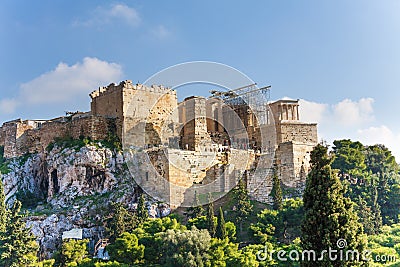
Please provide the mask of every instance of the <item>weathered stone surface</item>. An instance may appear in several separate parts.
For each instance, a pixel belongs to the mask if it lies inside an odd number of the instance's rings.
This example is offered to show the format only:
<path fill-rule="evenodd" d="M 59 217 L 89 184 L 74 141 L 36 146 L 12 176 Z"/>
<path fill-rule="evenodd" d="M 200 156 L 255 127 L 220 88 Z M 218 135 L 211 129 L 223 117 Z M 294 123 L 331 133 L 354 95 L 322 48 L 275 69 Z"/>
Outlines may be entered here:
<path fill-rule="evenodd" d="M 119 201 L 129 206 L 136 201 L 135 183 L 131 178 L 124 162 L 122 153 L 105 148 L 88 145 L 80 149 L 55 147 L 50 151 L 31 155 L 23 163 L 21 158 L 15 158 L 10 165 L 11 172 L 2 176 L 5 187 L 6 200 L 10 205 L 14 200 L 17 193 L 30 192 L 30 196 L 45 204 L 40 204 L 35 208 L 31 210 L 32 216 L 27 217 L 27 226 L 32 228 L 33 233 L 37 236 L 43 254 L 46 258 L 60 245 L 62 232 L 74 228 L 90 228 L 101 226 L 103 218 L 108 212 L 108 204 L 112 201 Z M 99 237 L 88 234 L 91 239 L 95 239 Z"/>
<path fill-rule="evenodd" d="M 120 182 L 116 174 L 123 171 L 124 159 L 123 155 L 103 148 L 85 147 L 80 150 L 55 148 L 48 154 L 46 148 L 56 137 L 88 137 L 94 140 L 102 140 L 114 134 L 118 136 L 128 148 L 133 147 L 141 151 L 131 164 L 135 172 L 136 179 L 157 197 L 157 192 L 163 191 L 167 194 L 159 197 L 178 207 L 186 199 L 193 199 L 187 191 L 201 185 L 212 185 L 213 192 L 227 192 L 241 176 L 245 175 L 250 196 L 258 200 L 268 203 L 271 186 L 272 167 L 274 162 L 278 165 L 278 173 L 284 185 L 291 187 L 297 187 L 303 183 L 309 170 L 309 154 L 318 141 L 316 124 L 299 122 L 298 100 L 281 100 L 269 104 L 270 110 L 261 121 L 244 101 L 226 102 L 218 98 L 190 97 L 178 105 L 176 91 L 162 86 L 147 86 L 126 80 L 117 85 L 113 84 L 91 92 L 91 111 L 86 113 L 78 112 L 68 116 L 46 121 L 27 121 L 17 120 L 5 123 L 0 128 L 0 145 L 4 146 L 5 157 L 10 158 L 21 156 L 27 153 L 35 154 L 22 163 L 15 159 L 11 163 L 12 172 L 4 177 L 7 199 L 11 199 L 18 190 L 27 190 L 45 198 L 52 206 L 67 207 L 78 197 L 113 192 Z M 152 166 L 145 166 L 145 158 L 150 158 Z"/>

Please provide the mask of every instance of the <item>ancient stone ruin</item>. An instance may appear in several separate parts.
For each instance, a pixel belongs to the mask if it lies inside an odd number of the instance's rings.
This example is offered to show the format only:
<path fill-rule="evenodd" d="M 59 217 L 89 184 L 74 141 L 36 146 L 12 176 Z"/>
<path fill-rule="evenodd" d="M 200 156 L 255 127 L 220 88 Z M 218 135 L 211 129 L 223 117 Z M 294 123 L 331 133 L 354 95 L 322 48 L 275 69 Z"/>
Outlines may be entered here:
<path fill-rule="evenodd" d="M 0 146 L 4 146 L 4 157 L 9 158 L 19 157 L 29 153 L 46 153 L 46 148 L 57 138 L 70 137 L 76 139 L 84 137 L 94 140 L 102 140 L 111 135 L 117 136 L 124 145 L 125 157 L 134 179 L 149 194 L 174 206 L 189 205 L 193 198 L 193 192 L 204 193 L 211 188 L 212 192 L 223 193 L 229 191 L 241 177 L 246 180 L 247 188 L 251 196 L 259 201 L 268 202 L 272 184 L 271 177 L 275 166 L 282 182 L 286 187 L 297 188 L 301 187 L 310 168 L 309 162 L 310 152 L 317 143 L 317 125 L 313 123 L 304 123 L 300 121 L 299 100 L 281 100 L 271 103 L 264 103 L 264 114 L 262 119 L 254 108 L 240 97 L 228 100 L 215 95 L 208 98 L 192 96 L 179 103 L 176 91 L 162 86 L 135 84 L 127 80 L 117 85 L 113 84 L 91 92 L 91 110 L 87 112 L 78 112 L 62 117 L 49 120 L 15 120 L 4 123 L 0 129 Z M 134 155 L 131 159 L 128 155 Z M 206 185 L 210 186 L 202 189 Z"/>

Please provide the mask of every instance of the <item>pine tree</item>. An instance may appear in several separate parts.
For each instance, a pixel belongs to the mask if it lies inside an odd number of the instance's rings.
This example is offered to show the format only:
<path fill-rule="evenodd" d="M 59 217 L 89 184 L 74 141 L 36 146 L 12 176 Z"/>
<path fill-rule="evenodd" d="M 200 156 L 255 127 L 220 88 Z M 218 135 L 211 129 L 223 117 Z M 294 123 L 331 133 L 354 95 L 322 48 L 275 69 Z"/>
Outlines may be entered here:
<path fill-rule="evenodd" d="M 211 193 L 209 193 L 208 201 L 209 201 L 207 212 L 207 228 L 212 238 L 213 237 L 215 236 L 216 229 L 216 225 L 214 219 L 214 214 L 213 199 Z"/>
<path fill-rule="evenodd" d="M 363 253 L 366 242 L 365 236 L 362 231 L 362 227 L 353 208 L 353 204 L 349 198 L 344 197 L 345 190 L 336 174 L 331 171 L 331 159 L 327 153 L 327 147 L 321 145 L 317 145 L 311 154 L 311 171 L 307 179 L 305 191 L 303 197 L 304 203 L 305 217 L 302 226 L 302 246 L 303 250 L 313 250 L 318 254 L 317 258 L 321 257 L 322 250 L 334 249 L 338 249 L 337 242 L 341 239 L 346 240 L 347 246 L 342 249 L 351 250 L 356 250 Z M 347 261 L 333 260 L 329 259 L 328 255 L 324 253 L 324 259 L 321 261 L 302 261 L 302 266 L 357 266 L 361 264 L 353 261 Z"/>
<path fill-rule="evenodd" d="M 2 178 L 2 174 L 0 172 L 0 234 L 4 232 L 5 232 L 6 228 L 7 212 L 8 214 L 5 202 L 4 186 Z"/>
<path fill-rule="evenodd" d="M 7 225 L 6 230 L 2 239 L 0 242 L 0 265 L 3 266 L 17 267 L 22 266 L 29 266 L 37 261 L 37 257 L 38 247 L 35 236 L 31 233 L 30 229 L 26 228 L 24 220 L 24 215 L 20 213 L 21 205 L 21 201 L 16 200 L 12 208 L 9 216 L 7 220 Z"/>
<path fill-rule="evenodd" d="M 236 187 L 233 192 L 234 196 L 234 198 L 237 202 L 236 203 L 236 212 L 237 214 L 236 219 L 240 226 L 240 232 L 242 232 L 243 225 L 243 221 L 245 221 L 253 209 L 253 207 L 250 201 L 246 187 L 244 182 L 242 178 Z"/>
<path fill-rule="evenodd" d="M 282 196 L 281 184 L 280 180 L 278 176 L 277 166 L 274 166 L 273 171 L 273 186 L 270 194 L 273 198 L 273 209 L 276 210 L 282 210 L 283 207 Z"/>
<path fill-rule="evenodd" d="M 137 210 L 137 218 L 139 223 L 141 223 L 145 222 L 148 218 L 149 217 L 147 207 L 146 209 L 144 194 L 141 194 L 139 200 Z"/>
<path fill-rule="evenodd" d="M 193 219 L 202 216 L 204 212 L 204 209 L 200 203 L 198 195 L 196 191 L 195 190 L 194 200 L 192 206 L 187 209 L 187 213 L 188 219 Z"/>
<path fill-rule="evenodd" d="M 225 239 L 226 235 L 227 237 L 226 230 L 225 221 L 222 209 L 220 206 L 219 211 L 217 225 L 216 233 L 216 237 L 220 239 Z"/>
<path fill-rule="evenodd" d="M 71 240 L 67 240 L 63 241 L 61 249 L 61 257 L 62 263 L 66 266 L 79 266 L 79 265 L 84 259 L 88 257 L 88 253 L 87 248 L 89 242 L 90 241 L 86 239 L 80 240 L 69 239 Z"/>
<path fill-rule="evenodd" d="M 117 238 L 115 242 L 107 247 L 110 254 L 111 259 L 117 261 L 121 263 L 129 264 L 129 266 L 134 266 L 134 264 L 139 263 L 143 259 L 144 255 L 145 246 L 142 244 L 139 245 L 137 236 L 135 234 L 124 232 L 121 236 Z"/>

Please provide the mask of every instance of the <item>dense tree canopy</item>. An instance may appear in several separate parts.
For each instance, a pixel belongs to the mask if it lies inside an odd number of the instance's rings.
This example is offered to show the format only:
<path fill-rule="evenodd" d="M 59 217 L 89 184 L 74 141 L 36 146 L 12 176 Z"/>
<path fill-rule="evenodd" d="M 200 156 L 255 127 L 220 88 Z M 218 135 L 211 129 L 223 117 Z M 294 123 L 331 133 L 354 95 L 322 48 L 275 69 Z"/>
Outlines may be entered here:
<path fill-rule="evenodd" d="M 400 210 L 400 171 L 399 166 L 391 152 L 383 145 L 364 146 L 359 142 L 353 142 L 350 140 L 335 140 L 333 150 L 334 160 L 331 167 L 339 170 L 341 179 L 344 184 L 348 186 L 348 190 L 347 195 L 356 203 L 361 196 L 366 202 L 365 205 L 376 213 L 380 213 L 384 224 L 390 224 L 400 222 L 398 217 Z M 374 232 L 380 231 L 376 228 Z"/>

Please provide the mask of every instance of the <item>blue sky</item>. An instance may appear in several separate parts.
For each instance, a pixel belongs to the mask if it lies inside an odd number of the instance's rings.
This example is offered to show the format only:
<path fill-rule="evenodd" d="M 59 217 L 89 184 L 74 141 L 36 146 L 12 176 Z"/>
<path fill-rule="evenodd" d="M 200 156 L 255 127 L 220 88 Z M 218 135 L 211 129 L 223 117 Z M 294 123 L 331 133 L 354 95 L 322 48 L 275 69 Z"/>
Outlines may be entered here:
<path fill-rule="evenodd" d="M 302 120 L 318 122 L 320 138 L 330 141 L 336 138 L 351 138 L 367 144 L 384 143 L 400 158 L 400 126 L 398 117 L 400 92 L 400 1 L 254 1 L 249 3 L 244 1 L 72 1 L 44 1 L 1 1 L 0 14 L 0 122 L 17 118 L 49 118 L 63 115 L 64 111 L 89 110 L 89 92 L 100 86 L 126 79 L 143 82 L 153 74 L 169 66 L 188 61 L 200 60 L 220 62 L 240 70 L 260 85 L 272 85 L 271 98 L 277 99 L 285 97 L 302 99 Z M 186 88 L 185 93 L 190 94 L 190 88 Z"/>

